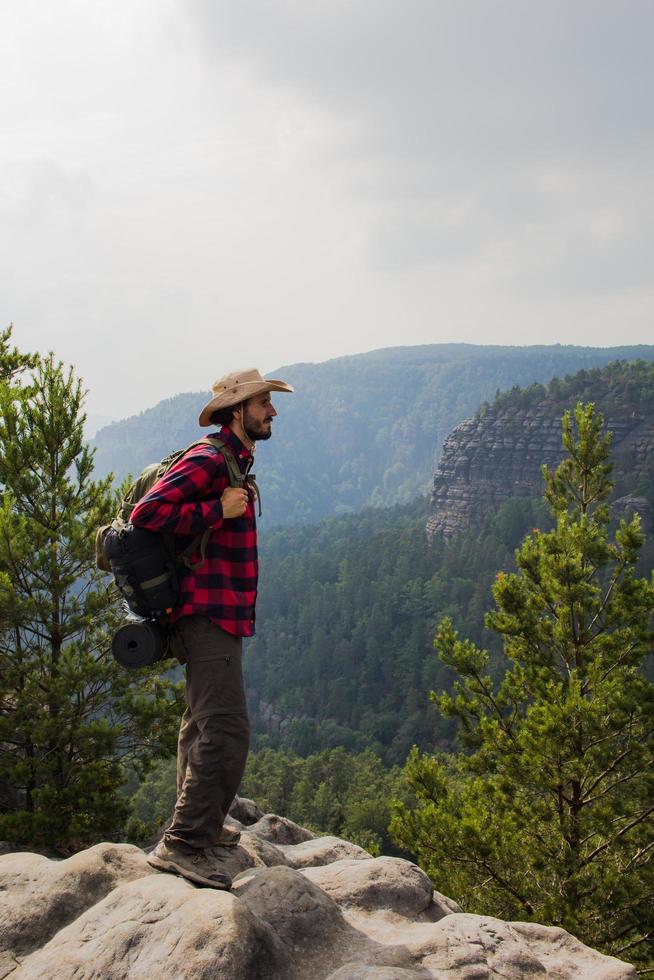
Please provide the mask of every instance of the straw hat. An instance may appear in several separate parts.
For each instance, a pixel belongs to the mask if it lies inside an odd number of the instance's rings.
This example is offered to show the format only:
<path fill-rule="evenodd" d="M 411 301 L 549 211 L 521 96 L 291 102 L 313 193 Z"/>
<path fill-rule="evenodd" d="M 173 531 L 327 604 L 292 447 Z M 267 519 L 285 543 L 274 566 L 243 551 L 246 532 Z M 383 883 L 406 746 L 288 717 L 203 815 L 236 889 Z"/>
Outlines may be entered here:
<path fill-rule="evenodd" d="M 211 426 L 211 417 L 214 411 L 232 406 L 261 393 L 271 391 L 294 392 L 292 386 L 283 381 L 263 378 L 258 369 L 248 369 L 230 373 L 216 381 L 212 387 L 214 396 L 203 409 L 199 417 L 200 426 Z"/>

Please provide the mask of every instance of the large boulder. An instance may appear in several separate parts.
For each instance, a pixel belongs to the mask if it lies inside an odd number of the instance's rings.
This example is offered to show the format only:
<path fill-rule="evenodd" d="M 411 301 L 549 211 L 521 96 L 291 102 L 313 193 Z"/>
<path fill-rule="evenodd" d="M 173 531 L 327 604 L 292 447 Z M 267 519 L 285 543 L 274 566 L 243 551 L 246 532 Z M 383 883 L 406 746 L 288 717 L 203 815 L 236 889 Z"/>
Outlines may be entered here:
<path fill-rule="evenodd" d="M 512 922 L 506 924 L 512 931 L 540 960 L 546 968 L 546 972 L 555 976 L 570 977 L 595 977 L 602 980 L 625 980 L 625 978 L 637 978 L 635 968 L 615 958 L 603 955 L 589 947 L 561 928 L 544 926 L 536 923 Z"/>
<path fill-rule="evenodd" d="M 147 863 L 144 852 L 132 845 L 101 843 L 62 861 L 55 861 L 31 852 L 15 852 L 0 858 L 0 953 L 20 957 L 44 945 L 60 930 L 99 902 L 110 892 L 122 883 L 157 874 Z"/>
<path fill-rule="evenodd" d="M 279 849 L 283 854 L 290 867 L 297 868 L 305 868 L 325 865 L 346 859 L 359 861 L 370 860 L 372 856 L 360 846 L 334 836 L 319 837 L 292 845 L 279 845 Z"/>
<path fill-rule="evenodd" d="M 267 814 L 249 827 L 248 832 L 277 845 L 292 845 L 313 839 L 316 835 L 307 829 L 299 826 L 289 819 L 272 814 Z"/>
<path fill-rule="evenodd" d="M 289 863 L 282 849 L 269 841 L 245 831 L 241 835 L 240 845 L 244 849 L 255 859 L 256 858 L 264 865 L 269 867 L 281 865 L 288 865 Z M 258 860 L 253 863 L 258 864 Z"/>
<path fill-rule="evenodd" d="M 244 826 L 249 826 L 254 824 L 264 816 L 264 811 L 251 799 L 236 796 L 230 807 L 229 814 L 232 818 Z"/>
<path fill-rule="evenodd" d="M 299 872 L 287 867 L 278 866 L 242 876 L 234 885 L 234 894 L 260 919 L 270 925 L 289 949 L 294 949 L 302 959 L 308 975 L 314 976 L 318 965 L 314 960 L 332 956 L 334 947 L 351 941 L 355 934 L 358 941 L 362 938 L 348 926 L 336 904 L 323 890 L 309 881 Z"/>
<path fill-rule="evenodd" d="M 415 937 L 404 937 L 409 947 L 424 968 L 436 977 L 498 977 L 522 980 L 533 977 L 573 978 L 583 980 L 636 980 L 636 970 L 627 964 L 592 950 L 562 930 L 554 929 L 548 930 L 549 936 L 539 932 L 537 941 L 533 942 L 527 933 L 513 924 L 489 917 L 464 914 L 453 914 L 430 926 L 420 934 L 414 925 Z"/>
<path fill-rule="evenodd" d="M 413 957 L 401 946 L 385 946 L 370 940 L 367 936 L 349 924 L 332 898 L 300 872 L 289 867 L 276 867 L 244 874 L 235 884 L 234 892 L 258 918 L 268 923 L 288 949 L 294 951 L 297 980 L 326 977 L 337 965 L 350 961 L 380 965 L 412 965 Z"/>
<path fill-rule="evenodd" d="M 307 867 L 303 873 L 336 901 L 342 907 L 353 907 L 359 910 L 373 911 L 389 909 L 414 921 L 436 921 L 451 913 L 461 911 L 460 907 L 450 899 L 435 892 L 428 876 L 414 864 L 403 859 L 388 857 L 366 860 L 343 860 L 320 867 Z"/>
<path fill-rule="evenodd" d="M 172 875 L 158 875 L 123 885 L 58 933 L 42 949 L 28 957 L 15 975 L 15 980 L 94 980 L 150 980 L 155 977 L 195 980 L 244 980 L 248 978 L 275 980 L 291 974 L 291 964 L 287 950 L 266 923 L 251 913 L 245 904 L 228 892 L 198 888 Z"/>

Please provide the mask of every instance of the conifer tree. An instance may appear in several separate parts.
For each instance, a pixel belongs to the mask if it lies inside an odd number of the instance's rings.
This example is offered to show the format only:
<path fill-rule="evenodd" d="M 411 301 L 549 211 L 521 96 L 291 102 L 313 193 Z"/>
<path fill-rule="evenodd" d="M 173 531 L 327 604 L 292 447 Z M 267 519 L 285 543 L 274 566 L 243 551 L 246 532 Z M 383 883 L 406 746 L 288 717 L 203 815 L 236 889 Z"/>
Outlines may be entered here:
<path fill-rule="evenodd" d="M 109 480 L 92 481 L 93 455 L 84 442 L 83 390 L 79 381 L 50 355 L 37 361 L 9 349 L 9 333 L 1 337 L 0 505 L 0 839 L 72 849 L 119 833 L 128 805 L 119 792 L 126 760 L 143 768 L 154 755 L 171 752 L 179 713 L 173 684 L 153 672 L 130 672 L 113 662 L 110 651 L 111 635 L 117 624 L 116 604 L 104 580 L 94 568 L 93 540 L 95 527 L 110 520 L 117 507 Z M 31 378 L 25 384 L 16 383 L 20 370 L 36 364 Z"/>
<path fill-rule="evenodd" d="M 562 926 L 605 952 L 651 966 L 654 931 L 654 688 L 641 669 L 653 646 L 654 579 L 637 578 L 635 567 L 644 539 L 637 516 L 614 527 L 607 502 L 611 491 L 608 435 L 602 435 L 603 420 L 590 403 L 563 418 L 563 444 L 568 455 L 555 471 L 544 470 L 546 499 L 556 523 L 551 532 L 529 534 L 516 554 L 517 572 L 498 575 L 493 591 L 496 607 L 486 618 L 487 627 L 501 634 L 509 666 L 500 684 L 492 684 L 488 653 L 458 636 L 450 620 L 441 622 L 435 644 L 442 660 L 458 675 L 453 694 L 431 694 L 443 714 L 458 719 L 463 752 L 455 758 L 422 755 L 414 750 L 405 770 L 419 801 L 415 809 L 398 805 L 391 829 L 399 843 L 416 853 L 438 888 L 457 899 L 465 910 Z"/>
<path fill-rule="evenodd" d="M 0 332 L 0 384 L 7 386 L 18 396 L 21 391 L 20 379 L 26 370 L 35 366 L 38 358 L 34 355 L 21 352 L 15 346 L 11 347 L 12 327 L 11 325 Z"/>

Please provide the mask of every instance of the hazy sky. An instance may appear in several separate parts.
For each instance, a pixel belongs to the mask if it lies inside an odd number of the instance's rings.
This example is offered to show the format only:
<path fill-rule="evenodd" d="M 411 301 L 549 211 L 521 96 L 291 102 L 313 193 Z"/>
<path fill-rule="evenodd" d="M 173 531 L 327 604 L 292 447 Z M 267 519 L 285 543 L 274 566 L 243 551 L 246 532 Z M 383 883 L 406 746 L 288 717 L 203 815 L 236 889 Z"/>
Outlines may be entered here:
<path fill-rule="evenodd" d="M 24 349 L 50 349 L 76 366 L 90 389 L 89 410 L 121 418 L 179 391 L 208 389 L 216 376 L 236 367 L 258 365 L 264 370 L 392 345 L 436 342 L 613 344 L 654 342 L 654 170 L 653 165 L 654 3 L 647 0 L 97 0 L 0 0 L 0 297 L 3 323 L 15 322 L 15 338 Z"/>

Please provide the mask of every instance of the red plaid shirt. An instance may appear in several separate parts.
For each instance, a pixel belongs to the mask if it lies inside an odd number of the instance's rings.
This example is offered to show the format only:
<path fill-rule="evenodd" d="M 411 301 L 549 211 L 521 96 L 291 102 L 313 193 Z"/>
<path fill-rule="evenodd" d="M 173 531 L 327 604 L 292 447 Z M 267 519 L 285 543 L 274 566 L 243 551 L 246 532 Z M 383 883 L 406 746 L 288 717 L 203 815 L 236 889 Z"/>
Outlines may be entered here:
<path fill-rule="evenodd" d="M 171 532 L 178 537 L 178 554 L 209 527 L 214 528 L 206 547 L 206 561 L 195 570 L 179 565 L 180 601 L 168 618 L 171 623 L 186 615 L 205 615 L 227 632 L 237 636 L 249 636 L 255 633 L 255 608 L 258 574 L 257 537 L 254 493 L 252 489 L 245 513 L 239 518 L 223 519 L 220 495 L 230 484 L 227 467 L 222 454 L 211 445 L 199 445 L 188 451 L 150 490 L 137 504 L 130 518 L 135 526 L 159 532 Z M 244 474 L 252 456 L 230 429 L 223 426 L 218 435 L 232 450 Z M 200 561 L 199 552 L 190 556 L 193 563 Z"/>

